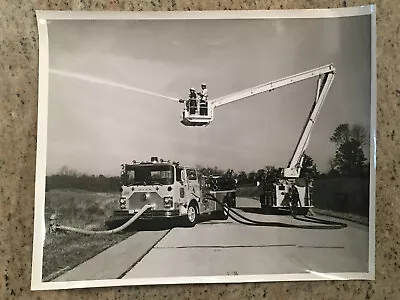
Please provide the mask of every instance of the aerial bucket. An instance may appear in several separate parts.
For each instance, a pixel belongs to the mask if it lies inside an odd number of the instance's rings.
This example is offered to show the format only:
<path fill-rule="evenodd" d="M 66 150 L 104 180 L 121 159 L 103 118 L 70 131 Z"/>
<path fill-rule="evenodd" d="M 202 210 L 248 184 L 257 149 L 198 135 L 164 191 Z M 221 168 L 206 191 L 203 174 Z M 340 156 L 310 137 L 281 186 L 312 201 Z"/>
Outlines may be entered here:
<path fill-rule="evenodd" d="M 211 122 L 213 119 L 213 107 L 210 106 L 212 105 L 204 105 L 200 104 L 200 105 L 194 108 L 187 105 L 185 109 L 183 110 L 181 123 L 186 126 L 208 126 Z"/>

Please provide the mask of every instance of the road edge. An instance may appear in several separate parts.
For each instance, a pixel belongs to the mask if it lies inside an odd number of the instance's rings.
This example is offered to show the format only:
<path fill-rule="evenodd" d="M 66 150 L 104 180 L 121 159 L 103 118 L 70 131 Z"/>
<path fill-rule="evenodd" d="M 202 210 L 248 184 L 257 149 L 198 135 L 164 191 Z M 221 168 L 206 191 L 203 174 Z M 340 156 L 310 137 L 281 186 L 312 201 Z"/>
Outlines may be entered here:
<path fill-rule="evenodd" d="M 321 209 L 317 208 L 313 208 L 309 210 L 314 214 L 322 215 L 325 216 L 332 217 L 343 220 L 348 221 L 362 225 L 367 226 L 369 226 L 369 221 L 365 216 L 366 220 L 363 220 L 364 217 L 355 218 L 344 216 L 339 213 Z"/>
<path fill-rule="evenodd" d="M 62 275 L 55 278 L 51 282 L 63 282 L 89 280 L 100 280 L 117 279 L 128 269 L 139 261 L 163 238 L 169 233 L 171 229 L 164 232 L 144 231 L 139 231 L 135 234 L 107 249 L 97 255 L 66 272 Z M 113 264 L 107 268 L 104 268 L 104 264 L 109 262 L 113 260 Z M 136 249 L 137 254 L 132 254 L 130 249 Z M 151 235 L 155 235 L 156 239 L 152 241 Z"/>
<path fill-rule="evenodd" d="M 155 247 L 172 229 L 170 229 L 156 241 L 152 247 L 151 247 L 145 252 L 134 262 L 128 267 L 126 271 L 125 271 L 120 275 L 116 278 L 119 279 L 121 279 L 135 267 L 150 251 L 155 248 Z"/>

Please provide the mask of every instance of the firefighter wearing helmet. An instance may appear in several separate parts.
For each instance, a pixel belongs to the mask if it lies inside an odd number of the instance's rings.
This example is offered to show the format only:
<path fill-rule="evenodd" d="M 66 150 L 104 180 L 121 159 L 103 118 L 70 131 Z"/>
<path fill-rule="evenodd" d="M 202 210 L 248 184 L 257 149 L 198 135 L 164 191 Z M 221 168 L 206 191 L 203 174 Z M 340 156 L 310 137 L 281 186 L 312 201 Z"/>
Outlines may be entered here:
<path fill-rule="evenodd" d="M 198 93 L 198 94 L 200 98 L 200 115 L 206 115 L 208 114 L 208 110 L 207 106 L 208 106 L 207 102 L 208 98 L 208 92 L 207 87 L 205 83 L 202 83 L 201 86 L 201 92 Z"/>
<path fill-rule="evenodd" d="M 196 89 L 192 87 L 191 89 L 190 87 L 189 94 L 189 100 L 196 99 L 197 97 L 195 90 Z"/>
<path fill-rule="evenodd" d="M 197 97 L 194 87 L 190 88 L 188 106 L 190 114 L 194 114 L 196 112 L 197 108 Z"/>
<path fill-rule="evenodd" d="M 207 87 L 205 83 L 202 83 L 201 86 L 201 92 L 198 93 L 198 94 L 200 97 L 200 101 L 205 102 L 208 100 L 208 92 Z"/>

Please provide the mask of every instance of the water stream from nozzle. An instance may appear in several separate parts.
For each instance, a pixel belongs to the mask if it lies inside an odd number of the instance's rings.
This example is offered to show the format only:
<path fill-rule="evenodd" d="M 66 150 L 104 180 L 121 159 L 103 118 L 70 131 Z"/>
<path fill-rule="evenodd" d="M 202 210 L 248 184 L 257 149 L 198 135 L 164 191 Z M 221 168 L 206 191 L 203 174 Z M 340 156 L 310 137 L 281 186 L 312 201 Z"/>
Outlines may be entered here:
<path fill-rule="evenodd" d="M 78 73 L 66 71 L 55 69 L 50 69 L 49 72 L 55 74 L 68 77 L 86 81 L 99 84 L 103 84 L 114 87 L 123 89 L 130 90 L 146 94 L 163 98 L 171 100 L 178 101 L 179 99 L 174 98 L 160 94 L 149 91 L 128 85 L 118 83 L 105 79 L 103 79 L 95 77 L 85 74 Z"/>

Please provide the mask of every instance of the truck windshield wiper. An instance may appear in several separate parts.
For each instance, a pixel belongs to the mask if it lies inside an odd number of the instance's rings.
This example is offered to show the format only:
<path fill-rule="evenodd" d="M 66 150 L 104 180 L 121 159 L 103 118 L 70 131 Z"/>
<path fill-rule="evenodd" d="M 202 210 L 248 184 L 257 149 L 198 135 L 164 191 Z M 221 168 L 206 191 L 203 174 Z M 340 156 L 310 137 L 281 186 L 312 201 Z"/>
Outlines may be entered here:
<path fill-rule="evenodd" d="M 131 183 L 127 184 L 127 186 L 138 185 L 160 185 L 160 186 L 164 185 L 164 184 L 157 181 L 138 181 Z"/>
<path fill-rule="evenodd" d="M 129 183 L 127 186 L 145 185 L 146 185 L 146 182 L 144 181 L 135 181 L 137 182 Z"/>
<path fill-rule="evenodd" d="M 147 184 L 152 185 L 158 185 L 162 186 L 163 184 L 157 181 L 152 181 Z"/>

